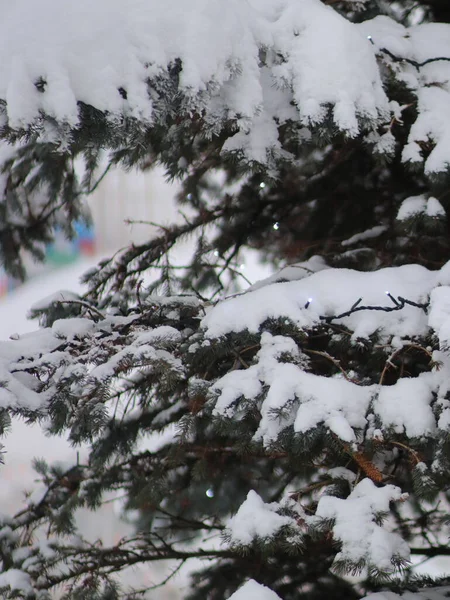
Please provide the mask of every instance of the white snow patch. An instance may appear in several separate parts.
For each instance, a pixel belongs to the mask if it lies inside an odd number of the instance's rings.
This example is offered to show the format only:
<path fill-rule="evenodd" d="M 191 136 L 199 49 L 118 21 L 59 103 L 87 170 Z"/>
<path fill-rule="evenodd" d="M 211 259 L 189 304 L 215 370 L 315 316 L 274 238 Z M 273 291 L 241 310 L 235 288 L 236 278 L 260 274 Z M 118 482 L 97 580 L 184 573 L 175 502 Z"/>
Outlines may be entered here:
<path fill-rule="evenodd" d="M 375 124 L 388 118 L 389 108 L 372 46 L 358 27 L 318 0 L 283 0 L 264 3 L 235 0 L 192 0 L 187 11 L 183 0 L 167 0 L 164 5 L 156 0 L 98 0 L 94 4 L 88 0 L 42 0 L 37 8 L 32 0 L 18 0 L 13 3 L 3 0 L 0 30 L 0 97 L 6 101 L 8 124 L 15 129 L 39 122 L 41 112 L 72 128 L 79 123 L 79 101 L 105 112 L 113 122 L 123 115 L 135 117 L 150 124 L 155 117 L 153 97 L 156 91 L 149 89 L 148 82 L 163 74 L 179 59 L 182 65 L 179 86 L 188 103 L 188 112 L 200 111 L 212 125 L 230 117 L 236 119 L 240 131 L 228 143 L 228 150 L 239 149 L 251 160 L 265 161 L 269 152 L 280 152 L 276 121 L 282 124 L 288 118 L 296 118 L 306 124 L 322 122 L 330 105 L 335 125 L 352 137 L 359 133 L 359 120 L 363 118 Z M 261 48 L 284 58 L 280 64 L 260 65 Z M 56 134 L 41 121 L 44 137 Z"/>
<path fill-rule="evenodd" d="M 389 502 L 402 500 L 406 498 L 399 488 L 392 485 L 387 485 L 383 487 L 376 487 L 370 479 L 365 478 L 356 486 L 348 497 L 344 499 L 328 496 L 322 496 L 319 501 L 316 513 L 317 517 L 334 520 L 332 529 L 335 539 L 340 541 L 342 545 L 341 551 L 336 555 L 335 561 L 350 561 L 354 564 L 358 564 L 363 560 L 367 566 L 378 569 L 383 572 L 394 572 L 393 560 L 399 558 L 407 561 L 409 557 L 409 548 L 407 543 L 398 535 L 385 530 L 375 522 L 376 516 L 383 513 L 389 513 Z"/>
<path fill-rule="evenodd" d="M 432 197 L 427 198 L 422 195 L 407 198 L 402 203 L 398 212 L 397 217 L 398 220 L 403 221 L 414 217 L 418 215 L 423 214 L 429 217 L 444 217 L 446 213 L 440 202 L 436 198 Z"/>
<path fill-rule="evenodd" d="M 33 594 L 33 588 L 31 584 L 30 576 L 22 570 L 11 568 L 6 571 L 0 574 L 0 587 L 5 586 L 20 593 L 27 595 Z"/>
<path fill-rule="evenodd" d="M 279 507 L 279 503 L 266 504 L 256 492 L 251 490 L 235 515 L 228 521 L 227 528 L 231 537 L 232 543 L 247 545 L 251 544 L 256 537 L 262 540 L 271 539 L 282 527 L 295 524 L 291 517 L 278 515 L 276 511 Z"/>
<path fill-rule="evenodd" d="M 333 317 L 349 311 L 360 297 L 362 306 L 393 307 L 392 301 L 386 295 L 387 290 L 394 298 L 402 297 L 414 302 L 425 302 L 435 284 L 438 272 L 432 272 L 418 265 L 405 265 L 400 267 L 382 269 L 371 272 L 360 272 L 347 269 L 326 269 L 309 275 L 298 281 L 275 283 L 221 302 L 211 309 L 202 321 L 207 337 L 214 338 L 233 332 L 248 331 L 256 333 L 267 319 L 289 319 L 300 327 L 309 328 L 318 323 L 325 317 Z M 411 336 L 423 334 L 427 328 L 426 316 L 422 309 L 406 305 L 402 310 L 389 312 L 374 310 L 358 311 L 337 321 L 354 331 L 354 338 L 367 337 L 376 331 L 390 335 Z"/>
<path fill-rule="evenodd" d="M 379 393 L 374 403 L 374 410 L 381 419 L 385 427 L 392 426 L 397 433 L 406 433 L 408 438 L 412 438 L 432 434 L 436 427 L 435 418 L 430 404 L 433 398 L 432 392 L 436 384 L 436 379 L 433 373 L 422 373 L 419 377 L 411 378 L 401 378 L 393 386 L 380 386 Z"/>
<path fill-rule="evenodd" d="M 253 580 L 249 580 L 234 593 L 228 600 L 281 600 L 277 594 L 267 587 Z"/>
<path fill-rule="evenodd" d="M 35 302 L 31 305 L 30 312 L 37 311 L 42 311 L 47 309 L 53 304 L 60 302 L 62 303 L 67 302 L 74 302 L 79 301 L 79 296 L 71 291 L 64 290 L 60 290 L 51 294 Z"/>
<path fill-rule="evenodd" d="M 371 228 L 360 233 L 354 235 L 346 240 L 342 241 L 341 244 L 343 246 L 349 246 L 361 241 L 378 237 L 387 230 L 387 227 L 383 225 L 379 225 Z"/>

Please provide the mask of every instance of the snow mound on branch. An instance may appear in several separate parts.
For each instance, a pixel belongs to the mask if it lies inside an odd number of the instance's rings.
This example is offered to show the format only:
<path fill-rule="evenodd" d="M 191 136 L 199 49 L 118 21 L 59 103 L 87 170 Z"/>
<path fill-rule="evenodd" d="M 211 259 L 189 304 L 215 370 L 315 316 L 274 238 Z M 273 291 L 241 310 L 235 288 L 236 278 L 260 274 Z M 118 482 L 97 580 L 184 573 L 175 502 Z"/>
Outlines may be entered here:
<path fill-rule="evenodd" d="M 303 0 L 286 3 L 286 7 L 275 26 L 275 45 L 288 60 L 273 69 L 277 76 L 292 83 L 294 99 L 300 111 L 300 121 L 305 124 L 322 122 L 326 115 L 326 103 L 333 105 L 333 118 L 336 125 L 350 135 L 357 135 L 359 131 L 357 116 L 377 120 L 380 108 L 387 116 L 388 112 L 385 95 L 380 84 L 380 78 L 377 66 L 373 59 L 373 51 L 370 44 L 359 32 L 355 26 L 338 15 L 333 9 L 313 0 Z"/>
<path fill-rule="evenodd" d="M 430 302 L 429 321 L 430 325 L 438 334 L 441 349 L 450 349 L 450 286 L 441 286 L 431 291 Z"/>
<path fill-rule="evenodd" d="M 287 354 L 298 359 L 299 351 L 292 348 L 295 344 L 292 339 L 263 332 L 261 339 L 261 349 L 256 356 L 255 363 L 244 370 L 235 370 L 220 378 L 213 386 L 212 390 L 216 395 L 213 415 L 239 419 L 240 412 L 246 408 L 241 403 L 242 398 L 254 402 L 265 393 L 260 409 L 261 420 L 254 436 L 255 441 L 262 440 L 265 446 L 270 446 L 285 428 L 292 426 L 296 433 L 304 434 L 322 424 L 344 442 L 354 442 L 357 438 L 357 431 L 363 430 L 368 424 L 369 407 L 385 428 L 391 428 L 398 433 L 405 433 L 411 437 L 430 436 L 436 431 L 436 420 L 431 407 L 433 396 L 445 383 L 447 375 L 445 370 L 421 374 L 418 378 L 400 379 L 392 386 L 372 385 L 360 385 L 343 377 L 327 377 L 304 371 L 304 364 L 294 364 L 279 361 L 280 357 Z"/>
<path fill-rule="evenodd" d="M 200 115 L 208 135 L 217 133 L 225 126 L 234 133 L 225 142 L 222 150 L 239 154 L 247 161 L 275 165 L 274 159 L 292 159 L 279 138 L 279 128 L 288 123 L 307 129 L 331 118 L 336 128 L 352 138 L 364 130 L 382 153 L 392 153 L 396 143 L 390 127 L 392 113 L 400 124 L 403 107 L 387 99 L 382 78 L 392 75 L 416 95 L 418 112 L 402 154 L 404 162 L 423 163 L 427 174 L 445 171 L 450 163 L 450 24 L 429 23 L 409 28 L 383 16 L 355 25 L 319 0 L 191 0 L 188 12 L 184 0 L 99 0 L 95 1 L 44 0 L 37 5 L 31 0 L 1 1 L 2 13 L 0 28 L 0 98 L 4 104 L 2 122 L 14 130 L 28 130 L 40 140 L 69 144 L 72 130 L 80 126 L 80 103 L 101 111 L 115 128 L 120 128 L 125 115 L 147 126 L 159 123 L 166 127 L 168 110 L 175 110 L 180 118 Z M 377 58 L 390 66 L 388 70 L 378 68 Z"/>
<path fill-rule="evenodd" d="M 218 395 L 213 414 L 234 417 L 239 411 L 239 402 L 241 398 L 256 399 L 266 386 L 268 390 L 260 410 L 262 419 L 253 439 L 262 439 L 265 445 L 270 445 L 284 428 L 293 425 L 296 433 L 304 433 L 323 423 L 344 441 L 352 441 L 356 438 L 353 429 L 362 429 L 366 422 L 365 416 L 370 402 L 375 392 L 374 386 L 357 386 L 344 379 L 331 379 L 303 371 L 303 365 L 279 362 L 280 356 L 288 354 L 297 359 L 299 352 L 292 339 L 264 332 L 261 337 L 261 349 L 256 356 L 256 363 L 245 370 L 230 372 L 215 383 L 214 390 Z M 283 416 L 275 413 L 280 410 L 284 411 Z"/>
<path fill-rule="evenodd" d="M 329 526 L 335 541 L 340 542 L 340 549 L 335 558 L 334 565 L 337 569 L 341 563 L 350 563 L 385 572 L 393 572 L 397 563 L 409 561 L 409 547 L 399 534 L 390 532 L 380 524 L 380 518 L 389 513 L 390 503 L 407 500 L 407 494 L 403 494 L 399 488 L 389 484 L 378 488 L 370 479 L 365 478 L 356 485 L 346 499 L 324 495 L 319 500 L 315 515 L 309 516 L 303 513 L 301 526 L 292 518 L 276 514 L 282 507 L 280 503 L 265 504 L 258 494 L 252 490 L 233 518 L 229 522 L 227 528 L 232 543 L 243 544 L 250 544 L 256 539 L 267 540 L 277 534 L 285 525 L 300 531 L 300 527 L 313 527 Z"/>
<path fill-rule="evenodd" d="M 265 160 L 266 149 L 279 146 L 275 116 L 280 124 L 293 117 L 305 124 L 316 124 L 323 121 L 331 107 L 335 125 L 350 136 L 358 135 L 360 118 L 375 124 L 387 118 L 389 110 L 372 47 L 358 28 L 318 0 L 274 0 L 264 3 L 233 0 L 192 0 L 187 11 L 184 0 L 168 0 L 163 4 L 157 0 L 77 0 L 44 0 L 37 5 L 31 0 L 18 0 L 13 3 L 2 0 L 2 21 L 0 25 L 0 96 L 6 103 L 6 118 L 10 127 L 18 129 L 36 124 L 43 113 L 72 129 L 79 124 L 79 101 L 107 113 L 113 121 L 124 114 L 149 124 L 159 117 L 153 107 L 159 95 L 154 84 L 179 67 L 179 87 L 186 101 L 186 113 L 200 111 L 210 124 L 230 118 L 236 120 L 240 131 L 228 149 L 246 148 L 251 159 Z M 260 63 L 262 50 L 267 54 L 267 66 Z M 55 137 L 55 131 L 49 129 L 44 134 Z M 293 99 L 297 109 L 290 107 Z"/>
<path fill-rule="evenodd" d="M 431 197 L 427 199 L 424 195 L 420 195 L 407 198 L 403 201 L 398 212 L 397 217 L 398 220 L 402 221 L 421 215 L 425 215 L 429 217 L 445 217 L 445 211 L 437 198 Z"/>
<path fill-rule="evenodd" d="M 350 561 L 354 564 L 359 564 L 363 559 L 365 566 L 377 569 L 382 572 L 394 572 L 394 560 L 409 561 L 409 548 L 407 543 L 397 534 L 387 531 L 376 523 L 376 517 L 381 514 L 389 514 L 389 502 L 406 500 L 407 495 L 402 493 L 398 487 L 391 485 L 377 488 L 371 480 L 366 478 L 357 484 L 349 496 L 345 499 L 328 496 L 323 496 L 319 501 L 316 513 L 316 517 L 334 521 L 332 529 L 334 538 L 342 543 L 340 552 L 335 556 L 335 563 Z"/>
<path fill-rule="evenodd" d="M 290 281 L 296 281 L 308 276 L 312 273 L 320 271 L 324 269 L 329 268 L 322 256 L 316 255 L 305 261 L 288 265 L 277 272 L 262 280 L 256 282 L 246 290 L 247 292 L 256 290 L 269 284 Z"/>
<path fill-rule="evenodd" d="M 274 592 L 265 586 L 260 584 L 253 580 L 249 580 L 230 597 L 229 600 L 280 600 L 280 597 Z"/>
<path fill-rule="evenodd" d="M 391 591 L 379 592 L 367 595 L 363 600 L 443 600 L 448 598 L 450 594 L 450 586 L 443 586 L 439 587 L 427 588 L 421 590 L 418 592 L 413 592 L 407 591 L 403 594 L 398 594 Z"/>
<path fill-rule="evenodd" d="M 450 101 L 450 24 L 426 23 L 408 29 L 385 16 L 379 16 L 358 26 L 370 38 L 376 51 L 391 66 L 396 78 L 413 91 L 417 98 L 418 116 L 411 128 L 407 143 L 403 150 L 403 162 L 425 163 L 425 173 L 430 174 L 446 171 L 450 165 L 449 153 L 450 149 L 450 118 L 448 108 Z"/>
<path fill-rule="evenodd" d="M 203 321 L 207 337 L 214 338 L 234 332 L 246 331 L 257 332 L 266 320 L 289 319 L 300 327 L 311 327 L 327 317 L 336 317 L 351 310 L 357 300 L 361 298 L 360 306 L 383 307 L 390 310 L 360 310 L 335 321 L 348 327 L 354 332 L 354 338 L 367 337 L 377 331 L 382 334 L 405 336 L 421 335 L 427 330 L 427 317 L 423 311 L 413 306 L 406 306 L 400 310 L 394 310 L 395 304 L 387 292 L 395 299 L 401 297 L 416 303 L 424 302 L 436 284 L 436 273 L 418 265 L 406 265 L 399 267 L 382 269 L 371 272 L 360 272 L 348 269 L 326 269 L 309 275 L 298 281 L 275 283 L 221 302 L 208 313 Z"/>
<path fill-rule="evenodd" d="M 13 4 L 4 2 L 0 40 L 0 96 L 6 99 L 10 126 L 28 125 L 38 117 L 40 110 L 72 126 L 78 123 L 78 100 L 115 115 L 124 113 L 146 121 L 152 119 L 152 105 L 146 81 L 159 75 L 178 59 L 183 59 L 180 87 L 193 93 L 201 92 L 212 82 L 222 85 L 233 77 L 231 73 L 241 71 L 237 79 L 243 84 L 248 81 L 246 92 L 234 109 L 248 113 L 247 103 L 252 106 L 260 101 L 260 86 L 250 85 L 257 83 L 257 47 L 254 34 L 249 24 L 250 14 L 248 4 L 235 1 L 225 3 L 220 0 L 193 0 L 187 12 L 183 1 L 169 0 L 164 5 L 154 0 L 101 0 L 94 3 L 84 0 L 74 3 L 69 1 L 45 0 L 37 7 L 29 0 L 20 0 Z M 38 81 L 45 82 L 43 91 L 35 86 Z"/>
<path fill-rule="evenodd" d="M 434 146 L 425 162 L 425 169 L 427 173 L 435 173 L 447 170 L 450 165 L 449 155 L 450 143 L 450 118 L 448 112 L 448 107 L 450 100 L 450 62 L 444 60 L 426 64 L 419 69 L 417 91 L 419 116 L 411 129 L 408 146 L 404 149 L 404 158 L 413 162 L 423 161 L 420 142 L 428 142 L 431 138 Z M 432 57 L 450 57 L 450 25 L 433 23 L 428 23 L 410 29 L 409 33 L 415 59 L 421 63 Z"/>
<path fill-rule="evenodd" d="M 12 568 L 0 574 L 0 588 L 8 588 L 19 593 L 21 593 L 27 596 L 31 596 L 33 592 L 30 576 L 26 572 L 14 568 Z"/>
<path fill-rule="evenodd" d="M 34 303 L 33 304 L 30 309 L 30 313 L 38 311 L 42 311 L 49 308 L 53 304 L 58 303 L 75 302 L 79 302 L 80 298 L 79 296 L 73 292 L 66 290 L 58 290 L 58 291 L 47 296 Z"/>
<path fill-rule="evenodd" d="M 431 406 L 433 396 L 439 376 L 435 373 L 422 373 L 418 378 L 401 378 L 393 386 L 382 386 L 374 403 L 374 413 L 379 416 L 384 424 L 392 428 L 398 433 L 405 433 L 410 438 L 418 437 L 432 434 L 436 428 L 435 418 Z"/>
<path fill-rule="evenodd" d="M 227 525 L 227 529 L 230 535 L 232 543 L 246 545 L 251 544 L 255 538 L 260 538 L 264 540 L 270 539 L 283 527 L 295 524 L 291 517 L 279 515 L 276 511 L 279 507 L 278 503 L 268 504 L 264 503 L 259 495 L 255 491 L 251 490 L 247 495 L 247 499 L 243 502 L 235 516 L 230 519 Z"/>
<path fill-rule="evenodd" d="M 384 269 L 374 272 L 358 272 L 345 269 L 326 269 L 308 275 L 300 280 L 262 286 L 246 294 L 220 302 L 205 316 L 202 323 L 206 337 L 215 338 L 228 334 L 249 331 L 260 335 L 260 349 L 246 369 L 230 371 L 212 384 L 213 416 L 228 419 L 241 419 L 251 405 L 262 416 L 253 438 L 269 448 L 288 427 L 298 434 L 306 434 L 321 424 L 345 443 L 354 443 L 374 418 L 386 429 L 415 438 L 434 436 L 440 430 L 449 430 L 450 410 L 445 402 L 450 374 L 450 296 L 449 263 L 439 271 L 431 271 L 415 265 Z M 355 346 L 362 342 L 359 337 L 376 333 L 393 345 L 392 356 L 402 349 L 414 349 L 414 336 L 434 333 L 440 341 L 440 352 L 428 356 L 435 364 L 431 371 L 421 373 L 417 377 L 401 378 L 393 385 L 383 385 L 383 375 L 378 383 L 369 384 L 354 379 L 337 363 L 333 363 L 342 372 L 330 377 L 308 371 L 308 358 L 291 337 L 271 334 L 263 328 L 269 320 L 291 320 L 306 331 L 331 318 L 333 322 L 349 326 Z M 436 396 L 444 409 L 441 414 L 435 413 L 432 402 Z M 411 300 L 415 305 L 400 303 L 399 298 Z M 355 305 L 355 298 L 361 290 L 362 301 Z M 391 297 L 386 296 L 385 288 L 392 289 Z M 333 361 L 333 357 L 324 353 L 324 359 Z M 386 354 L 387 365 L 391 358 Z"/>
<path fill-rule="evenodd" d="M 360 233 L 358 233 L 343 241 L 341 243 L 342 246 L 350 246 L 364 240 L 373 239 L 383 234 L 387 229 L 387 227 L 383 225 L 379 225 L 371 228 Z"/>

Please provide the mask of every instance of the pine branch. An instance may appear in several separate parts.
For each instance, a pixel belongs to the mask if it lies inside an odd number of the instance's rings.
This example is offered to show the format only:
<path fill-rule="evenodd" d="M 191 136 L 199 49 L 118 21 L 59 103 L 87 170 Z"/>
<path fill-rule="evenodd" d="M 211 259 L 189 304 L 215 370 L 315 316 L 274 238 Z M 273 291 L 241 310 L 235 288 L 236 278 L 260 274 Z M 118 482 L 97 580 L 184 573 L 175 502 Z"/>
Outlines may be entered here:
<path fill-rule="evenodd" d="M 86 550 L 78 547 L 65 547 L 55 563 L 66 563 L 68 568 L 56 575 L 48 574 L 44 581 L 40 581 L 35 584 L 35 588 L 39 590 L 49 590 L 64 583 L 77 579 L 86 574 L 92 574 L 96 577 L 120 573 L 120 571 L 134 565 L 149 563 L 156 563 L 160 561 L 173 560 L 186 562 L 191 559 L 214 559 L 233 558 L 237 556 L 236 552 L 229 550 L 200 549 L 186 550 L 180 550 L 169 544 L 164 544 L 160 546 L 155 545 L 143 536 L 136 541 L 144 543 L 144 548 L 137 544 L 128 548 L 125 540 L 115 546 L 107 548 L 92 547 Z"/>

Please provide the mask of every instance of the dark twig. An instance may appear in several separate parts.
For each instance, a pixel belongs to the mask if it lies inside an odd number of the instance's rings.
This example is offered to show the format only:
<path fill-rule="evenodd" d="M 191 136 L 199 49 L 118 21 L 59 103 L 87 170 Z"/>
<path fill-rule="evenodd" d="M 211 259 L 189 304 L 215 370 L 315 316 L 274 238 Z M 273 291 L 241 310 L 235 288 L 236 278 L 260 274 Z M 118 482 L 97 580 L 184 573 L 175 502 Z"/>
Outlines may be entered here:
<path fill-rule="evenodd" d="M 395 306 L 365 306 L 367 305 L 360 306 L 360 298 L 349 310 L 334 316 L 321 316 L 320 318 L 327 323 L 350 316 L 356 312 L 365 311 L 373 311 L 392 312 L 402 310 L 407 305 L 422 309 L 422 310 L 426 311 L 428 305 L 419 303 L 406 299 L 401 296 L 394 298 L 391 294 L 387 294 L 392 300 Z"/>
<path fill-rule="evenodd" d="M 420 555 L 429 557 L 442 556 L 450 556 L 450 547 L 446 546 L 436 546 L 438 547 L 420 548 L 410 548 L 410 553 L 413 555 Z"/>
<path fill-rule="evenodd" d="M 380 52 L 388 56 L 395 62 L 403 62 L 411 65 L 419 70 L 428 64 L 441 61 L 450 62 L 450 57 L 433 57 L 421 62 L 415 61 L 415 60 L 403 57 L 399 57 L 394 54 L 386 48 L 380 48 Z"/>

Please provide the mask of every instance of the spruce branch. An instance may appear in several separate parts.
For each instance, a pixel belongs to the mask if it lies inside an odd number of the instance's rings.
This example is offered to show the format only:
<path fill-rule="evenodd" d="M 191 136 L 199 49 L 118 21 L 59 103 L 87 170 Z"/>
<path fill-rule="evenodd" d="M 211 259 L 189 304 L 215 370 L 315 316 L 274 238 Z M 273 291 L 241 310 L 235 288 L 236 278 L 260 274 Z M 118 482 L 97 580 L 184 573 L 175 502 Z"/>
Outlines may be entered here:
<path fill-rule="evenodd" d="M 41 581 L 34 584 L 37 590 L 49 590 L 68 582 L 79 579 L 83 575 L 91 574 L 96 577 L 117 574 L 124 569 L 134 565 L 172 560 L 185 562 L 192 559 L 229 559 L 237 556 L 236 552 L 229 550 L 218 550 L 203 548 L 188 550 L 179 549 L 170 544 L 165 544 L 160 545 L 153 542 L 147 537 L 141 536 L 133 545 L 133 540 L 123 540 L 117 545 L 110 547 L 103 547 L 91 546 L 86 549 L 67 546 L 61 551 L 55 565 L 59 563 L 68 565 L 66 569 L 57 574 L 49 574 Z"/>

